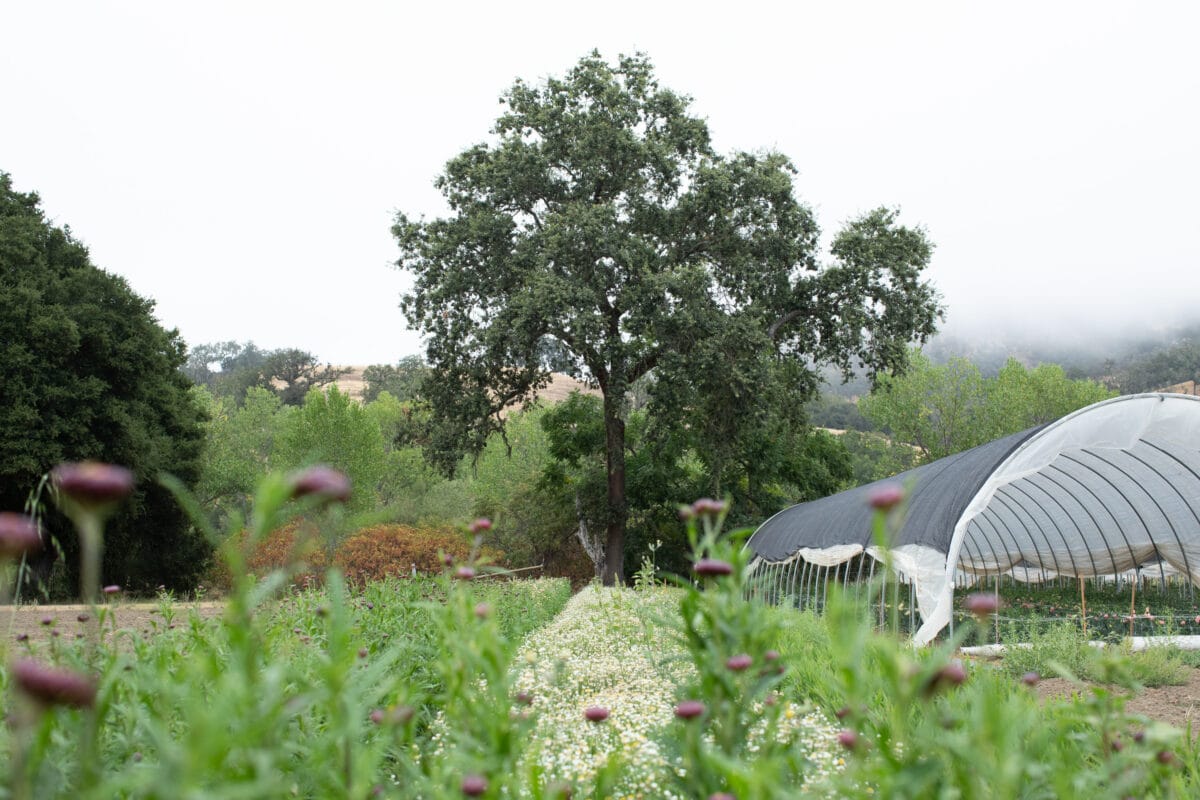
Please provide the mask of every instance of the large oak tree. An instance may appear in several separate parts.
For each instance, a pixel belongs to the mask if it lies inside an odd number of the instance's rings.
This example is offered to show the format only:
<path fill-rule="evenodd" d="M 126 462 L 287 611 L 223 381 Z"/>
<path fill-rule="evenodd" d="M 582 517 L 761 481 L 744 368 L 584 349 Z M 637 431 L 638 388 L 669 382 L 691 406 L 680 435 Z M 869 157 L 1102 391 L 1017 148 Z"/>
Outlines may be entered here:
<path fill-rule="evenodd" d="M 437 423 L 427 451 L 447 470 L 503 426 L 502 408 L 529 399 L 549 380 L 543 356 L 548 347 L 568 355 L 571 371 L 598 386 L 603 398 L 608 492 L 605 581 L 620 581 L 627 510 L 625 483 L 627 395 L 633 382 L 650 374 L 659 388 L 658 414 L 741 414 L 740 423 L 711 426 L 719 438 L 754 426 L 754 377 L 789 380 L 798 405 L 815 389 L 814 364 L 826 363 L 873 372 L 903 365 L 907 343 L 932 334 L 938 311 L 934 291 L 920 276 L 931 250 L 922 232 L 897 226 L 894 213 L 880 208 L 853 222 L 833 242 L 834 263 L 822 268 L 818 261 L 818 227 L 810 210 L 795 198 L 793 165 L 781 154 L 769 152 L 720 155 L 713 150 L 705 121 L 688 113 L 689 99 L 659 86 L 646 56 L 620 57 L 614 66 L 593 52 L 564 76 L 533 85 L 519 80 L 500 98 L 504 108 L 490 142 L 473 146 L 451 160 L 436 183 L 452 210 L 446 218 L 413 220 L 401 213 L 393 229 L 401 251 L 398 264 L 416 279 L 401 305 L 409 321 L 424 333 L 433 376 L 424 389 Z M 721 377 L 732 366 L 739 368 L 732 385 Z"/>

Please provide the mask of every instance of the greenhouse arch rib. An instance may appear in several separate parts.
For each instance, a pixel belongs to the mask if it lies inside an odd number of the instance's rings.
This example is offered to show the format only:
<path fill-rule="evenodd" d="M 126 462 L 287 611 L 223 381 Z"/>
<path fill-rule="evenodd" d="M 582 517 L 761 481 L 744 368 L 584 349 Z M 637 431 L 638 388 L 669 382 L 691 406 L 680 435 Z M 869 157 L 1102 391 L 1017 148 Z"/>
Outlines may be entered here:
<path fill-rule="evenodd" d="M 1079 410 L 1061 419 L 922 466 L 889 480 L 910 487 L 906 517 L 891 542 L 894 568 L 912 577 L 923 623 L 913 637 L 917 643 L 929 642 L 951 619 L 955 582 L 970 584 L 980 576 L 1005 574 L 1026 582 L 1062 576 L 1087 577 L 1116 574 L 1147 565 L 1200 582 L 1200 398 L 1169 394 L 1147 394 L 1114 398 Z M 882 556 L 870 538 L 869 497 L 877 483 L 783 510 L 759 527 L 748 543 L 762 562 L 775 563 L 800 558 L 830 566 L 858 546 L 877 559 Z"/>

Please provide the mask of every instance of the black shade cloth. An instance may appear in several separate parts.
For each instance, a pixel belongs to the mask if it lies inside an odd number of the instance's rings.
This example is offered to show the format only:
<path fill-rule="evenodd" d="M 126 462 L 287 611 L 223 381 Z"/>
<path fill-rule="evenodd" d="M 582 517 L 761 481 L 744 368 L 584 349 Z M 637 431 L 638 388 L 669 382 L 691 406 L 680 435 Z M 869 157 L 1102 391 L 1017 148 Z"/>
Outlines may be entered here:
<path fill-rule="evenodd" d="M 871 545 L 873 509 L 868 505 L 871 494 L 884 485 L 899 484 L 907 490 L 907 502 L 904 523 L 892 545 L 921 544 L 943 552 L 948 551 L 954 528 L 970 501 L 1003 461 L 1021 444 L 1042 429 L 1044 424 L 938 460 L 890 478 L 817 500 L 789 507 L 768 520 L 750 538 L 748 545 L 760 557 L 768 561 L 781 561 L 790 558 L 799 548 L 820 548 L 850 544 Z"/>

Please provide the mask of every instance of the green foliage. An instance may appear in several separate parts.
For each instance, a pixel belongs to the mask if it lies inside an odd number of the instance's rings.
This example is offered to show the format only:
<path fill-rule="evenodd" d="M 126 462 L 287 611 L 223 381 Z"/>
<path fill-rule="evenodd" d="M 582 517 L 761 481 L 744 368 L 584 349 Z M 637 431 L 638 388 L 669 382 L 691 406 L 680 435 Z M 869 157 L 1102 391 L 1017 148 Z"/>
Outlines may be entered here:
<path fill-rule="evenodd" d="M 917 446 L 924 460 L 935 460 L 1010 434 L 1058 419 L 1075 410 L 1114 395 L 1093 380 L 1070 380 L 1060 366 L 1044 363 L 1030 370 L 1011 358 L 994 378 L 983 378 L 978 367 L 966 359 L 954 358 L 938 367 L 918 352 L 913 352 L 909 369 L 902 375 L 882 375 L 877 389 L 859 401 L 859 411 L 879 428 L 889 430 L 897 440 Z"/>
<path fill-rule="evenodd" d="M 1158 390 L 1189 381 L 1200 381 L 1200 329 L 1194 327 L 1181 335 L 1176 341 L 1156 348 L 1147 353 L 1129 357 L 1113 370 L 1122 393 L 1132 393 Z"/>
<path fill-rule="evenodd" d="M 91 659 L 77 643 L 55 643 L 34 654 L 98 679 L 98 700 L 94 708 L 31 707 L 0 672 L 17 713 L 0 732 L 0 779 L 14 797 L 361 797 L 369 795 L 455 797 L 465 771 L 487 774 L 497 783 L 526 780 L 512 768 L 525 722 L 510 715 L 511 693 L 506 671 L 519 637 L 551 620 L 570 596 L 566 581 L 460 583 L 445 578 L 372 582 L 353 594 L 332 571 L 324 587 L 274 602 L 273 595 L 289 576 L 281 569 L 256 582 L 243 572 L 243 543 L 231 537 L 222 551 L 237 579 L 223 619 L 206 620 L 163 602 L 167 620 L 179 616 L 184 624 L 158 624 L 150 635 L 116 630 L 116 616 L 105 616 L 112 639 Z M 272 528 L 297 512 L 315 512 L 311 504 L 288 502 L 292 486 L 275 475 L 258 490 L 247 547 L 264 539 Z M 490 611 L 482 617 L 474 611 L 482 602 Z"/>
<path fill-rule="evenodd" d="M 385 473 L 386 459 L 383 440 L 378 424 L 363 407 L 333 386 L 326 391 L 315 389 L 309 391 L 302 407 L 284 415 L 281 421 L 274 454 L 278 468 L 291 469 L 310 464 L 324 463 L 346 474 L 355 488 L 349 507 L 353 511 L 370 511 L 376 507 L 378 490 Z"/>
<path fill-rule="evenodd" d="M 258 387 L 276 394 L 285 405 L 300 405 L 309 391 L 332 383 L 349 371 L 345 368 L 335 368 L 328 364 L 322 366 L 313 354 L 293 347 L 266 352 L 251 342 L 240 344 L 234 341 L 197 345 L 181 369 L 195 383 L 206 387 L 215 395 L 232 400 L 240 406 L 250 388 Z"/>
<path fill-rule="evenodd" d="M 363 370 L 363 378 L 366 385 L 363 392 L 364 401 L 370 403 L 386 391 L 402 402 L 418 399 L 421 384 L 429 374 L 429 368 L 420 356 L 411 355 L 403 358 L 395 365 L 370 365 Z"/>
<path fill-rule="evenodd" d="M 200 479 L 195 490 L 200 502 L 225 520 L 235 513 L 246 516 L 256 485 L 272 467 L 272 456 L 280 426 L 280 401 L 276 395 L 259 387 L 250 387 L 241 406 L 228 397 L 215 397 L 201 386 L 193 390 L 208 412 L 207 432 Z"/>
<path fill-rule="evenodd" d="M 154 318 L 154 303 L 135 294 L 124 280 L 91 264 L 87 249 L 67 229 L 53 226 L 40 210 L 38 195 L 15 192 L 8 174 L 0 173 L 0 508 L 20 509 L 42 475 L 58 463 L 92 459 L 126 464 L 134 471 L 139 483 L 133 500 L 111 523 L 102 572 L 105 581 L 140 589 L 164 584 L 176 588 L 189 588 L 205 566 L 209 550 L 154 479 L 160 471 L 170 471 L 190 485 L 199 477 L 203 412 L 178 368 L 184 363 L 184 346 L 176 332 L 164 330 Z M 64 550 L 69 586 L 77 585 L 77 538 L 60 516 L 46 520 Z M 39 564 L 44 578 L 50 562 Z M 53 547 L 42 558 L 53 560 Z"/>
<path fill-rule="evenodd" d="M 861 485 L 890 477 L 915 467 L 920 453 L 910 445 L 894 441 L 880 433 L 848 430 L 838 438 L 849 454 L 853 473 L 851 481 L 852 485 Z"/>
<path fill-rule="evenodd" d="M 866 432 L 874 430 L 872 423 L 862 416 L 855 401 L 837 394 L 823 392 L 805 405 L 805 410 L 811 423 L 815 426 L 837 430 Z"/>
<path fill-rule="evenodd" d="M 603 396 L 606 485 L 606 581 L 621 579 L 630 504 L 625 491 L 632 466 L 626 464 L 627 395 L 638 380 L 654 372 L 660 392 L 654 415 L 660 422 L 687 418 L 711 433 L 705 444 L 723 443 L 725 432 L 751 443 L 734 453 L 713 453 L 722 487 L 737 473 L 754 485 L 752 452 L 771 441 L 776 428 L 763 416 L 781 394 L 798 406 L 816 390 L 811 362 L 831 362 L 846 370 L 859 361 L 871 372 L 903 364 L 908 341 L 931 335 L 937 311 L 933 289 L 920 278 L 931 248 L 921 231 L 897 226 L 895 213 L 882 208 L 853 221 L 833 241 L 834 265 L 817 272 L 818 229 L 810 210 L 795 200 L 792 163 L 778 153 L 719 155 L 712 150 L 705 121 L 688 113 L 689 99 L 660 87 L 645 56 L 622 57 L 612 66 L 593 52 L 566 74 L 536 87 L 518 80 L 504 96 L 492 143 L 473 146 L 451 160 L 437 182 L 453 212 L 446 218 L 416 221 L 400 214 L 393 229 L 401 250 L 399 266 L 414 276 L 413 291 L 402 300 L 408 322 L 427 336 L 432 377 L 421 390 L 434 409 L 427 456 L 447 473 L 457 468 L 462 453 L 482 451 L 490 433 L 503 427 L 502 409 L 527 400 L 547 381 L 547 339 L 555 341 L 553 362 L 595 382 Z M 767 397 L 760 381 L 770 374 L 779 394 Z"/>

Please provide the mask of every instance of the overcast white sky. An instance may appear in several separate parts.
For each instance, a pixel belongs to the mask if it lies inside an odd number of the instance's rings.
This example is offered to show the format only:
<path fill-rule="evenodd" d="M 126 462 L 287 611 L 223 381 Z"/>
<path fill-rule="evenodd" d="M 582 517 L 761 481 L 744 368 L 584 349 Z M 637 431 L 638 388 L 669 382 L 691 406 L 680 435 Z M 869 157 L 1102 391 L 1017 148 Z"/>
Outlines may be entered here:
<path fill-rule="evenodd" d="M 308 349 L 324 360 L 357 364 L 390 362 L 421 347 L 396 306 L 405 287 L 389 228 L 394 213 L 438 215 L 444 208 L 431 183 L 447 159 L 486 136 L 511 81 L 561 74 L 593 47 L 608 56 L 640 50 L 652 56 L 663 84 L 692 96 L 721 150 L 776 148 L 796 161 L 798 194 L 815 209 L 826 233 L 874 205 L 900 206 L 904 222 L 925 226 L 938 249 L 929 275 L 942 292 L 952 327 L 1017 328 L 1055 317 L 1090 328 L 1099 321 L 1173 318 L 1200 305 L 1200 3 L 727 2 L 722 4 L 633 2 L 575 3 L 43 2 L 0 4 L 0 166 L 21 190 L 38 190 L 49 215 L 89 244 L 94 263 L 126 277 L 136 291 L 157 301 L 158 317 L 192 344 L 231 339 Z"/>

